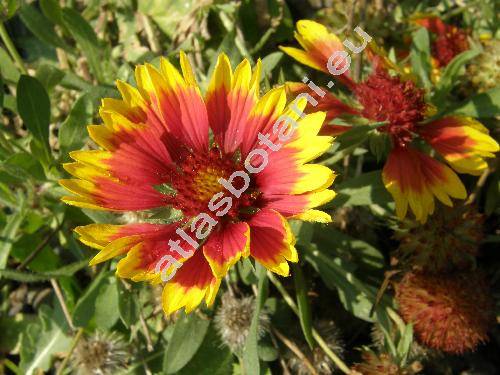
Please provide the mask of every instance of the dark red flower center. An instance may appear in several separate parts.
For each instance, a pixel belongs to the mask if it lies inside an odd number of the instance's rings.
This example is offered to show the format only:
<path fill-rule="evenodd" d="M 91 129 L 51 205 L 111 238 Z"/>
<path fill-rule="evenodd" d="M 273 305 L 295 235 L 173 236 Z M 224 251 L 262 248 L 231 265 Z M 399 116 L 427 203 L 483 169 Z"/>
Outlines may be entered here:
<path fill-rule="evenodd" d="M 453 26 L 447 27 L 447 29 L 445 33 L 438 35 L 432 45 L 432 55 L 438 62 L 439 67 L 443 67 L 449 64 L 452 59 L 457 55 L 469 49 L 469 45 L 466 32 Z"/>
<path fill-rule="evenodd" d="M 412 140 L 414 129 L 418 123 L 424 119 L 425 106 L 424 95 L 424 91 L 416 87 L 415 83 L 409 80 L 404 82 L 397 76 L 391 77 L 385 69 L 379 67 L 363 82 L 356 86 L 355 93 L 358 100 L 363 106 L 362 114 L 365 118 L 379 122 L 387 120 L 388 124 L 383 126 L 379 130 L 390 134 L 394 142 L 400 146 L 404 146 Z"/>
<path fill-rule="evenodd" d="M 168 183 L 175 191 L 169 202 L 174 208 L 181 210 L 186 217 L 193 217 L 204 212 L 215 218 L 215 213 L 208 208 L 208 204 L 217 193 L 224 194 L 214 202 L 219 202 L 225 197 L 231 197 L 231 207 L 224 217 L 231 220 L 237 219 L 240 215 L 249 212 L 256 204 L 260 195 L 254 185 L 254 181 L 250 178 L 250 186 L 237 198 L 228 191 L 219 182 L 220 178 L 228 180 L 234 171 L 245 171 L 243 163 L 239 162 L 236 156 L 225 155 L 216 148 L 212 148 L 209 152 L 202 154 L 189 153 L 181 160 L 173 171 Z M 238 190 L 244 186 L 244 180 L 238 176 L 232 181 L 232 185 Z"/>

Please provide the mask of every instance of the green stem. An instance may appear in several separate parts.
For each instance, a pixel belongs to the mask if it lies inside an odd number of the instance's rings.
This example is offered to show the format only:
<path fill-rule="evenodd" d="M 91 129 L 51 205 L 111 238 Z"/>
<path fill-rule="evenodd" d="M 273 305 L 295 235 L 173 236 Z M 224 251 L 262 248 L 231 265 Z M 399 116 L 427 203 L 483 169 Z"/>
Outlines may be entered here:
<path fill-rule="evenodd" d="M 350 369 L 344 361 L 329 348 L 327 344 L 317 331 L 313 327 L 312 332 L 313 337 L 318 344 L 323 350 L 328 357 L 333 361 L 340 370 L 346 374 L 350 374 L 351 373 Z M 299 311 L 297 306 L 292 297 L 288 293 L 278 279 L 276 279 L 272 273 L 268 271 L 268 276 L 269 280 L 273 283 L 280 293 L 285 301 L 296 315 L 299 316 Z"/>
<path fill-rule="evenodd" d="M 275 28 L 269 28 L 265 33 L 260 39 L 256 45 L 250 50 L 250 54 L 252 54 L 252 55 L 258 52 L 267 42 L 272 34 L 274 34 L 276 30 Z"/>
<path fill-rule="evenodd" d="M 6 359 L 3 360 L 3 363 L 6 367 L 17 375 L 21 375 L 22 373 L 18 366 L 16 366 L 13 362 L 6 358 Z"/>
<path fill-rule="evenodd" d="M 12 40 L 8 34 L 3 23 L 0 23 L 0 37 L 2 40 L 13 59 L 24 74 L 28 74 L 26 67 L 25 67 L 21 57 L 17 51 Z"/>
<path fill-rule="evenodd" d="M 72 344 L 68 353 L 57 370 L 56 375 L 62 375 L 72 354 L 78 343 L 83 333 L 83 328 L 79 328 L 73 340 Z"/>
<path fill-rule="evenodd" d="M 152 354 L 149 356 L 145 358 L 140 362 L 133 365 L 129 367 L 123 371 L 118 373 L 118 374 L 122 375 L 129 374 L 135 374 L 134 370 L 135 370 L 140 366 L 153 360 L 159 357 L 164 355 L 164 351 L 160 351 Z"/>
<path fill-rule="evenodd" d="M 395 310 L 390 307 L 387 307 L 386 309 L 387 313 L 390 317 L 396 324 L 401 332 L 404 332 L 406 326 L 404 321 L 403 320 Z"/>

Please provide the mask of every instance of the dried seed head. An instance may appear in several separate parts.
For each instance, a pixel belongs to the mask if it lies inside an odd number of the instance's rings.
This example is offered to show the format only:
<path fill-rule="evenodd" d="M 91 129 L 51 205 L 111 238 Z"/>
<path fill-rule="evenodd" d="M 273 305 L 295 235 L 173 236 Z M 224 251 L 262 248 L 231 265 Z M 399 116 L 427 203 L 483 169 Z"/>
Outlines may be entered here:
<path fill-rule="evenodd" d="M 483 228 L 484 216 L 471 206 L 458 206 L 453 208 L 443 207 L 430 217 L 425 225 L 407 221 L 401 224 L 402 230 L 396 233 L 394 237 L 401 242 L 395 255 L 401 263 L 419 271 L 434 273 L 445 272 L 457 269 L 463 270 L 471 267 L 474 263 L 474 258 L 478 252 L 478 246 L 483 237 Z"/>
<path fill-rule="evenodd" d="M 354 365 L 352 369 L 352 375 L 412 375 L 419 371 L 419 369 L 405 368 L 401 368 L 396 364 L 394 363 L 389 355 L 385 353 L 378 355 L 371 351 L 367 350 L 362 353 L 363 362 Z"/>
<path fill-rule="evenodd" d="M 77 375 L 109 375 L 114 374 L 119 370 L 125 368 L 130 355 L 127 344 L 120 335 L 115 332 L 108 333 L 96 332 L 89 337 L 83 338 L 79 341 L 71 357 L 71 366 Z"/>
<path fill-rule="evenodd" d="M 330 349 L 336 354 L 342 358 L 345 350 L 345 345 L 342 339 L 340 331 L 333 321 L 329 320 L 321 320 L 316 324 L 314 325 L 316 329 L 323 338 Z M 336 367 L 332 360 L 327 356 L 321 348 L 317 346 L 311 351 L 306 343 L 302 341 L 298 344 L 301 351 L 308 356 L 312 365 L 318 374 L 323 375 L 332 374 Z M 310 370 L 301 359 L 291 352 L 287 352 L 287 363 L 293 374 L 300 375 L 306 375 L 310 374 Z"/>
<path fill-rule="evenodd" d="M 482 275 L 470 272 L 451 275 L 434 275 L 410 272 L 406 274 L 402 280 L 396 287 L 396 298 L 399 305 L 399 309 L 405 321 L 413 323 L 416 335 L 421 342 L 429 347 L 449 353 L 460 354 L 466 351 L 475 349 L 479 344 L 487 341 L 488 337 L 487 333 L 494 319 L 492 300 L 487 283 Z"/>
<path fill-rule="evenodd" d="M 216 328 L 223 343 L 235 354 L 241 354 L 243 348 L 248 335 L 255 307 L 255 298 L 251 296 L 240 298 L 235 297 L 226 292 L 221 299 L 221 304 L 216 313 L 214 320 Z M 269 317 L 265 310 L 261 310 L 257 332 L 259 337 L 263 337 L 268 329 L 270 321 Z"/>

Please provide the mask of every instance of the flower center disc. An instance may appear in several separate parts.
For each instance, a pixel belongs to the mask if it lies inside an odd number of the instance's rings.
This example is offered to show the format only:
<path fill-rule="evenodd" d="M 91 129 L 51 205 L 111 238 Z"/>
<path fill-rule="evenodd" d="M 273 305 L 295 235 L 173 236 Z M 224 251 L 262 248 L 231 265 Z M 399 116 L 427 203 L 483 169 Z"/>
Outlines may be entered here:
<path fill-rule="evenodd" d="M 363 117 L 377 121 L 388 121 L 388 125 L 383 126 L 379 130 L 390 134 L 394 142 L 403 147 L 413 139 L 413 132 L 416 124 L 424 119 L 425 107 L 424 95 L 423 91 L 415 86 L 414 82 L 410 81 L 403 81 L 398 77 L 391 77 L 384 69 L 378 69 L 367 80 L 359 85 L 356 90 L 356 95 L 359 101 L 363 106 Z"/>
<path fill-rule="evenodd" d="M 227 179 L 229 175 L 226 170 L 213 167 L 209 166 L 204 170 L 200 170 L 194 178 L 193 185 L 193 189 L 196 193 L 199 200 L 205 201 L 209 200 L 216 194 L 223 191 L 223 187 L 219 182 L 219 178 Z"/>
<path fill-rule="evenodd" d="M 231 207 L 226 215 L 232 219 L 236 219 L 242 211 L 253 206 L 256 202 L 259 195 L 253 187 L 253 181 L 251 180 L 250 186 L 238 199 L 225 189 L 225 188 L 219 181 L 221 178 L 229 180 L 233 172 L 240 170 L 244 172 L 244 167 L 232 157 L 228 155 L 223 155 L 218 149 L 214 148 L 205 154 L 190 154 L 179 164 L 182 166 L 174 171 L 171 178 L 171 184 L 176 192 L 170 203 L 176 208 L 183 211 L 184 215 L 191 217 L 195 216 L 202 212 L 211 213 L 207 205 L 215 195 L 222 192 L 224 195 L 219 198 L 216 202 L 227 196 L 231 196 Z M 244 181 L 238 177 L 231 182 L 235 189 L 242 189 Z"/>

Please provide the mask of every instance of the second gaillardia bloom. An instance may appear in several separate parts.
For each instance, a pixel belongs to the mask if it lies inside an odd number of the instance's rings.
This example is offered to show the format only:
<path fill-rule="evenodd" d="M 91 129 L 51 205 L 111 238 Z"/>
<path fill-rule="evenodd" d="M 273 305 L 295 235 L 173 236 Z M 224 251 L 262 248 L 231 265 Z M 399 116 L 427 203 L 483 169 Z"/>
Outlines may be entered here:
<path fill-rule="evenodd" d="M 451 198 L 466 199 L 466 189 L 455 172 L 479 175 L 488 167 L 486 158 L 492 158 L 499 149 L 498 143 L 488 134 L 488 129 L 473 118 L 461 116 L 447 116 L 432 120 L 433 106 L 425 101 L 425 90 L 419 87 L 398 65 L 387 58 L 378 47 L 371 44 L 368 48 L 371 57 L 372 71 L 366 78 L 359 82 L 354 82 L 351 78 L 349 69 L 335 77 L 352 92 L 351 103 L 345 103 L 324 88 L 325 95 L 321 98 L 316 95 L 318 103 L 316 107 L 327 112 L 327 122 L 322 130 L 322 134 L 339 134 L 353 128 L 328 123 L 335 118 L 344 117 L 346 122 L 352 121 L 353 117 L 362 120 L 374 122 L 386 122 L 377 130 L 390 138 L 391 148 L 382 172 L 384 185 L 394 199 L 397 216 L 402 220 L 410 209 L 418 221 L 425 223 L 429 215 L 434 212 L 436 199 L 448 206 L 452 206 Z M 296 37 L 305 50 L 287 47 L 282 47 L 283 51 L 300 62 L 318 70 L 327 72 L 328 56 L 336 51 L 345 53 L 345 48 L 337 36 L 327 30 L 323 25 L 307 20 L 302 20 L 297 23 Z M 286 84 L 291 93 L 307 90 L 314 94 L 305 84 L 295 82 Z M 422 146 L 422 142 L 432 147 L 438 155 L 430 156 Z"/>
<path fill-rule="evenodd" d="M 76 178 L 61 181 L 62 185 L 75 195 L 62 198 L 66 203 L 85 208 L 124 212 L 133 211 L 162 210 L 170 207 L 182 211 L 182 219 L 173 223 L 146 223 L 123 225 L 93 224 L 76 228 L 82 242 L 99 250 L 90 263 L 95 264 L 123 255 L 117 266 L 117 275 L 137 281 L 162 282 L 158 266 L 165 257 L 176 260 L 181 267 L 167 270 L 175 273 L 163 290 L 163 307 L 167 314 L 183 307 L 190 312 L 204 300 L 211 306 L 218 291 L 221 279 L 240 258 L 250 256 L 270 270 L 284 276 L 289 274 L 288 262 L 296 262 L 298 258 L 294 245 L 295 240 L 286 220 L 290 218 L 322 222 L 330 221 L 329 215 L 314 208 L 332 199 L 335 193 L 329 189 L 335 174 L 327 167 L 308 163 L 329 148 L 333 138 L 317 135 L 325 118 L 325 113 L 301 114 L 306 102 L 295 103 L 294 108 L 288 106 L 284 87 L 279 87 L 271 90 L 261 97 L 259 93 L 260 61 L 253 71 L 246 59 L 233 71 L 226 55 L 220 55 L 206 93 L 202 95 L 186 56 L 181 52 L 181 74 L 165 59 L 161 59 L 159 69 L 148 64 L 137 66 L 135 73 L 137 89 L 121 81 L 116 82 L 123 99 L 104 99 L 99 113 L 104 124 L 88 126 L 89 135 L 101 149 L 71 152 L 71 156 L 76 162 L 66 164 L 65 169 Z M 281 126 L 287 119 L 296 124 L 297 128 Z M 182 251 L 174 251 L 177 245 Z"/>

